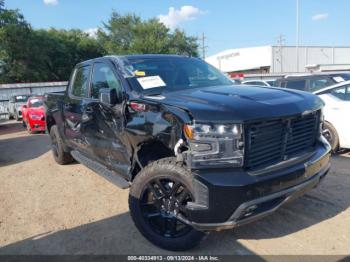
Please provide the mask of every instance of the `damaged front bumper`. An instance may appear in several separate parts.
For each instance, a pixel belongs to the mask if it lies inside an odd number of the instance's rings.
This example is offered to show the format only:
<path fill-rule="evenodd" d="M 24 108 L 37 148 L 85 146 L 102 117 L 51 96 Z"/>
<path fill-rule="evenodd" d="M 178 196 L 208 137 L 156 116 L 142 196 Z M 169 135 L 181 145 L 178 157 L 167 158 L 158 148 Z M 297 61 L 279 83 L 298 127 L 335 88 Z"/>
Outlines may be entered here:
<path fill-rule="evenodd" d="M 330 168 L 330 145 L 325 141 L 320 141 L 315 151 L 305 159 L 284 165 L 279 165 L 278 169 L 272 169 L 258 175 L 254 175 L 242 169 L 228 169 L 198 170 L 194 172 L 194 185 L 196 198 L 196 202 L 187 204 L 188 216 L 187 218 L 180 217 L 179 219 L 188 224 L 201 231 L 214 230 L 220 230 L 232 228 L 248 223 L 265 216 L 275 211 L 284 204 L 304 194 L 316 186 L 326 175 Z"/>

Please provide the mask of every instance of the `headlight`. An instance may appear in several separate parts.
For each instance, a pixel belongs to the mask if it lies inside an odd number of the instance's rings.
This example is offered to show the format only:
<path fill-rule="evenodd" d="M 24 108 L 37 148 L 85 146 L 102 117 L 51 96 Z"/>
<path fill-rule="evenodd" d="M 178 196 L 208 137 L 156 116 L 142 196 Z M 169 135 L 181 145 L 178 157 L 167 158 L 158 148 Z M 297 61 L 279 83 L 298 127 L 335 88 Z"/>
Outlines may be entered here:
<path fill-rule="evenodd" d="M 34 120 L 39 120 L 43 117 L 41 115 L 29 114 L 29 117 Z"/>
<path fill-rule="evenodd" d="M 239 167 L 243 166 L 244 147 L 243 134 L 243 128 L 241 124 L 197 124 L 192 125 L 184 125 L 184 133 L 187 138 L 191 153 L 190 154 L 190 161 L 193 168 L 207 167 L 210 166 L 216 167 L 221 166 Z"/>

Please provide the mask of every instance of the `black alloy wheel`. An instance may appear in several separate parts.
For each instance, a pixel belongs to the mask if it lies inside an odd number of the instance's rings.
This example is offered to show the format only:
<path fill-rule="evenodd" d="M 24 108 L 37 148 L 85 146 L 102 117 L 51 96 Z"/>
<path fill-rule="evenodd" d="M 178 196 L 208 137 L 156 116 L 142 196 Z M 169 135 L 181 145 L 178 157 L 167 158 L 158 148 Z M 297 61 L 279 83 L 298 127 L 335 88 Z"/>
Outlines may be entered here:
<path fill-rule="evenodd" d="M 177 216 L 181 215 L 182 217 L 186 217 L 186 206 L 187 202 L 193 201 L 193 197 L 191 194 L 183 184 L 175 179 L 171 178 L 156 178 L 148 183 L 141 196 L 140 206 L 143 217 L 150 226 L 154 232 L 164 237 L 174 238 L 183 236 L 192 230 L 192 228 L 179 220 Z"/>

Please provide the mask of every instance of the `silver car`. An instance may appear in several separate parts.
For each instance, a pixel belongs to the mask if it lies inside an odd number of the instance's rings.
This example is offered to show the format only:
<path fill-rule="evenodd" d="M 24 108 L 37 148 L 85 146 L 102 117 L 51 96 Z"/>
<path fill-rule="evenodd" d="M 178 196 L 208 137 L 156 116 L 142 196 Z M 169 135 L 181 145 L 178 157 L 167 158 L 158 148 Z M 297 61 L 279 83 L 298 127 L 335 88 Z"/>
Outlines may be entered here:
<path fill-rule="evenodd" d="M 16 96 L 12 96 L 9 101 L 8 108 L 9 118 L 15 118 L 18 122 L 21 118 L 22 120 L 22 113 L 21 106 L 27 103 L 27 101 L 30 96 L 31 95 L 14 95 Z"/>

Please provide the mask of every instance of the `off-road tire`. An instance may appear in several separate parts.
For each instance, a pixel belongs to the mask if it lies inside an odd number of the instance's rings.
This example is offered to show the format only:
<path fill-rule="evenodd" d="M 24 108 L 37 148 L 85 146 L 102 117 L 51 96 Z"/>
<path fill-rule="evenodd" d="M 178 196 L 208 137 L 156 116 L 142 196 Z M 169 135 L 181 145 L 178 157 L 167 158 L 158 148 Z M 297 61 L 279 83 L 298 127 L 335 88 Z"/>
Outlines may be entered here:
<path fill-rule="evenodd" d="M 180 182 L 193 194 L 193 189 L 192 176 L 184 167 L 182 163 L 177 163 L 175 158 L 165 158 L 151 163 L 141 170 L 136 176 L 130 189 L 129 198 L 129 207 L 132 218 L 136 226 L 143 236 L 155 245 L 167 250 L 177 251 L 188 250 L 198 245 L 206 233 L 198 231 L 191 227 L 189 232 L 182 236 L 176 237 L 166 237 L 156 233 L 144 219 L 142 213 L 140 206 L 140 199 L 142 196 L 144 190 L 150 181 L 157 178 L 165 179 L 167 178 L 171 179 L 172 178 Z"/>
<path fill-rule="evenodd" d="M 74 161 L 74 160 L 69 152 L 65 152 L 63 142 L 60 136 L 58 129 L 56 125 L 55 125 L 51 127 L 50 132 L 51 141 L 52 151 L 55 160 L 58 164 L 63 165 L 68 164 Z"/>
<path fill-rule="evenodd" d="M 329 137 L 326 137 L 327 141 L 330 143 L 332 150 L 333 153 L 336 153 L 339 149 L 339 137 L 336 130 L 333 125 L 327 122 L 325 122 L 324 125 L 324 130 L 328 130 L 329 133 Z"/>

